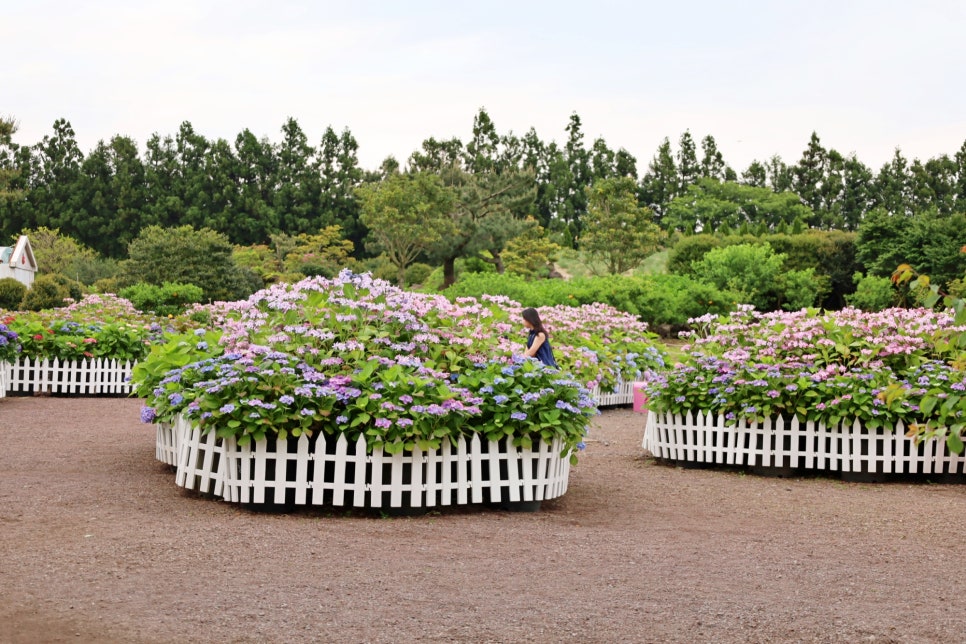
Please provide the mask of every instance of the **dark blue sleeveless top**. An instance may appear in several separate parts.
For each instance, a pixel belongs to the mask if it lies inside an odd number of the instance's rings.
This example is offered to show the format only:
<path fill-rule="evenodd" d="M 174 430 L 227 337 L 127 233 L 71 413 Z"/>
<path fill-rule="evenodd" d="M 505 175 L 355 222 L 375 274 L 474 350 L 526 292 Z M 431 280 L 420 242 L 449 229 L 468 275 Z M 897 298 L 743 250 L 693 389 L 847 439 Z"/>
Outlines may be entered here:
<path fill-rule="evenodd" d="M 558 367 L 554 357 L 552 349 L 550 345 L 549 338 L 546 338 L 542 345 L 537 349 L 537 353 L 534 357 L 539 360 L 545 365 L 553 367 Z M 531 330 L 529 332 L 526 347 L 530 348 L 537 335 L 537 331 Z"/>

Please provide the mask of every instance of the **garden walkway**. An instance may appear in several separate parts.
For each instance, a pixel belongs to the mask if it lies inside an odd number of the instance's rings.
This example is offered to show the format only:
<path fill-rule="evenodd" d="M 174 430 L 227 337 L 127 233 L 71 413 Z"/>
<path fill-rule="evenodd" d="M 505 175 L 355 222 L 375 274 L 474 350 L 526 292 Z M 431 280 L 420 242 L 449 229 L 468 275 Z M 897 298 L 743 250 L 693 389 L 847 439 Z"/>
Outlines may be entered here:
<path fill-rule="evenodd" d="M 416 517 L 389 517 L 346 510 L 260 513 L 193 495 L 175 486 L 171 470 L 154 460 L 154 431 L 138 422 L 139 401 L 131 399 L 0 398 L 0 642 L 818 642 L 952 642 L 966 638 L 966 583 L 962 554 L 966 523 L 966 487 L 923 483 L 859 484 L 824 478 L 774 479 L 716 470 L 685 470 L 655 463 L 641 453 L 642 418 L 627 410 L 607 411 L 597 419 L 567 494 L 529 515 L 473 506 Z"/>

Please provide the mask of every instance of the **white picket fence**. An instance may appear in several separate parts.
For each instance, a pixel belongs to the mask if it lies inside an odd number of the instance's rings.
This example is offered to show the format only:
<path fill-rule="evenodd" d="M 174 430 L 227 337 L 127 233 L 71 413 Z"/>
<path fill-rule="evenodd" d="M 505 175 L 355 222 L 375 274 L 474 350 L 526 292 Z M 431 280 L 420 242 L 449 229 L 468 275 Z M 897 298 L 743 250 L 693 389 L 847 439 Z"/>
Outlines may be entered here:
<path fill-rule="evenodd" d="M 633 382 L 619 382 L 612 391 L 602 391 L 599 385 L 594 388 L 591 392 L 591 397 L 596 403 L 598 407 L 615 406 L 632 404 L 633 400 Z"/>
<path fill-rule="evenodd" d="M 9 367 L 8 363 L 4 361 L 0 361 L 0 397 L 6 397 L 7 386 L 8 372 Z"/>
<path fill-rule="evenodd" d="M 966 456 L 949 452 L 944 441 L 931 440 L 918 445 L 906 435 L 906 428 L 901 421 L 894 428 L 867 430 L 857 421 L 828 427 L 823 423 L 801 421 L 796 417 L 787 422 L 784 418 L 766 419 L 761 423 L 748 423 L 742 420 L 735 426 L 726 426 L 724 416 L 698 413 L 682 415 L 651 413 L 647 415 L 643 447 L 657 458 L 694 463 L 862 473 L 905 474 L 966 474 Z"/>
<path fill-rule="evenodd" d="M 129 381 L 134 365 L 130 361 L 121 362 L 117 360 L 103 358 L 72 360 L 18 358 L 15 362 L 0 364 L 0 381 L 3 392 L 39 392 L 73 394 L 110 394 L 125 395 L 130 394 L 132 389 Z"/>
<path fill-rule="evenodd" d="M 559 497 L 567 491 L 571 461 L 560 456 L 562 445 L 558 439 L 549 445 L 541 442 L 536 450 L 517 449 L 504 442 L 481 440 L 478 435 L 452 443 L 445 441 L 439 450 L 407 452 L 391 455 L 378 448 L 369 453 L 364 438 L 350 443 L 344 436 L 319 438 L 314 442 L 305 437 L 283 441 L 262 440 L 242 447 L 234 438 L 217 439 L 213 431 L 203 436 L 200 429 L 180 418 L 172 425 L 158 425 L 156 458 L 176 468 L 176 485 L 217 496 L 231 502 L 368 507 L 417 508 L 488 502 L 505 503 L 536 502 Z"/>

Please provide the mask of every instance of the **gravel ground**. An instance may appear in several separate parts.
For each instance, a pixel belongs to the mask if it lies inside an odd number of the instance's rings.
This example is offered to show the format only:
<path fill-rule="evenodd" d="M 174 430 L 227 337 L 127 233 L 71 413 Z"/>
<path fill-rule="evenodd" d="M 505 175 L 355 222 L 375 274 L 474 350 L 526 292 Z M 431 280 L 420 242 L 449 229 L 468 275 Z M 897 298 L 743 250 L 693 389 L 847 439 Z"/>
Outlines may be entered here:
<path fill-rule="evenodd" d="M 654 462 L 641 449 L 643 418 L 627 410 L 607 411 L 595 421 L 586 452 L 572 472 L 568 493 L 534 513 L 513 513 L 474 505 L 415 517 L 390 517 L 345 510 L 264 513 L 201 497 L 176 487 L 172 470 L 154 460 L 154 431 L 138 422 L 138 399 L 10 397 L 0 400 L 0 642 L 950 642 L 966 640 L 966 592 L 959 539 L 966 533 L 966 487 L 923 483 L 845 483 L 831 478 L 763 478 L 732 471 L 682 469 Z"/>

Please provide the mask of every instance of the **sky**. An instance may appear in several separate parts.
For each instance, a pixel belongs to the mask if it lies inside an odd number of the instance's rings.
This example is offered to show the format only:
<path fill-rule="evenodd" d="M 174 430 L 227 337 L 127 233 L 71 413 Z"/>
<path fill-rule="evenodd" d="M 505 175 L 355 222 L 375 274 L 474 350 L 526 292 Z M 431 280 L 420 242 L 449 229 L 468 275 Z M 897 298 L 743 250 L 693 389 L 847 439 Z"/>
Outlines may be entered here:
<path fill-rule="evenodd" d="M 533 127 L 542 140 L 564 142 L 571 114 L 580 116 L 587 148 L 598 138 L 635 156 L 643 172 L 666 136 L 674 147 L 686 129 L 696 141 L 712 134 L 726 162 L 740 173 L 751 162 L 779 155 L 788 163 L 797 162 L 815 131 L 825 147 L 852 154 L 877 171 L 899 148 L 907 159 L 952 155 L 966 143 L 966 4 L 958 0 L 887 0 L 611 1 L 351 1 L 166 0 L 162 2 L 110 1 L 0 0 L 0 114 L 20 123 L 14 142 L 28 146 L 51 134 L 55 119 L 68 119 L 83 153 L 119 134 L 133 138 L 142 150 L 150 135 L 173 136 L 185 120 L 206 138 L 233 140 L 244 129 L 278 143 L 285 120 L 295 118 L 314 146 L 327 128 L 350 131 L 359 144 L 360 166 L 373 170 L 390 154 L 403 163 L 428 138 L 469 140 L 476 113 L 484 107 L 500 133 L 522 135 Z"/>

